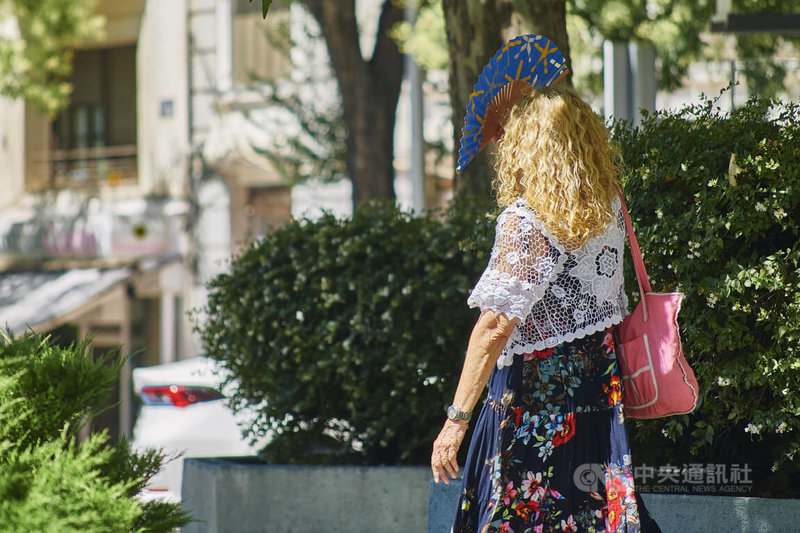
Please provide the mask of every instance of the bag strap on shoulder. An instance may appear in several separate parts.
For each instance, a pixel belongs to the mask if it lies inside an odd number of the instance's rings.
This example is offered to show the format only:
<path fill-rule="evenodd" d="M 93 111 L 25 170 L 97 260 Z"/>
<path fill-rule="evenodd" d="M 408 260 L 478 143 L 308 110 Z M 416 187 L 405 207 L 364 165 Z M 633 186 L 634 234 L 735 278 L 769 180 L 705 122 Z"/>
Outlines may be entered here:
<path fill-rule="evenodd" d="M 652 290 L 649 279 L 638 242 L 634 232 L 624 197 L 621 188 L 617 186 L 617 191 L 620 199 L 632 256 L 638 283 L 640 294 L 640 300 L 643 304 L 643 308 L 645 315 L 645 322 L 647 319 L 647 310 L 644 295 L 653 291 Z"/>

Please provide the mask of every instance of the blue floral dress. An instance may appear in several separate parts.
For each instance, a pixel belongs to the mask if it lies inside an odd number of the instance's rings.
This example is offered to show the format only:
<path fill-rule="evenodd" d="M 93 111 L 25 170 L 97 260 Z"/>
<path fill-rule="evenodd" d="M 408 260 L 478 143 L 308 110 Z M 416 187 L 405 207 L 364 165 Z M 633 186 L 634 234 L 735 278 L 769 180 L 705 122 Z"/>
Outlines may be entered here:
<path fill-rule="evenodd" d="M 611 330 L 627 313 L 622 261 L 626 232 L 620 199 L 610 205 L 614 215 L 603 231 L 583 242 L 563 242 L 550 232 L 537 212 L 520 197 L 497 217 L 495 242 L 488 266 L 468 298 L 468 305 L 519 319 L 490 377 L 488 394 L 476 422 L 464 470 L 463 487 L 453 533 L 642 532 L 660 531 L 644 510 L 635 490 L 622 401 L 622 385 Z"/>
<path fill-rule="evenodd" d="M 643 509 L 635 493 L 630 452 L 626 433 L 620 376 L 611 333 L 605 330 L 546 350 L 515 355 L 511 365 L 495 368 L 489 382 L 489 392 L 477 419 L 464 470 L 462 492 L 453 529 L 454 533 L 634 532 L 659 530 Z"/>

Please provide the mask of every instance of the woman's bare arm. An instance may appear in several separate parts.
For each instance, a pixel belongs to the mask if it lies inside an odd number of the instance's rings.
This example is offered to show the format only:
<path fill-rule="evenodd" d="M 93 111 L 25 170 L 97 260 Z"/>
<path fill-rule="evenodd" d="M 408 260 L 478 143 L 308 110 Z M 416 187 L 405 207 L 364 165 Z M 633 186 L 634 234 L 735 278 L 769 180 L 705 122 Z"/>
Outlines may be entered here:
<path fill-rule="evenodd" d="M 508 318 L 504 313 L 496 314 L 487 308 L 480 316 L 473 329 L 469 342 L 465 361 L 454 398 L 453 404 L 463 411 L 473 411 L 482 394 L 490 375 L 518 320 Z M 447 419 L 434 444 L 431 462 L 434 478 L 437 484 L 441 478 L 445 483 L 449 483 L 448 473 L 454 479 L 458 470 L 457 454 L 468 425 L 468 421 L 454 421 Z"/>
<path fill-rule="evenodd" d="M 518 320 L 507 318 L 505 314 L 496 314 L 487 308 L 480 316 L 473 329 L 469 342 L 465 361 L 454 398 L 453 404 L 465 411 L 472 411 L 482 395 L 490 375 Z"/>

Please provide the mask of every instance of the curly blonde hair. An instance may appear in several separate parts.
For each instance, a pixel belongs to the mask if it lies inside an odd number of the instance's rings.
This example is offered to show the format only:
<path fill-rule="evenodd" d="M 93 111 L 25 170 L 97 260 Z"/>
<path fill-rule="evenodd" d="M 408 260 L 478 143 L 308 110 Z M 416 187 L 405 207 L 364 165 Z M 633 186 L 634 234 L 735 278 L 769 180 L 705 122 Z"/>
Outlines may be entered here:
<path fill-rule="evenodd" d="M 602 121 L 571 87 L 560 84 L 553 87 L 531 91 L 514 105 L 504 126 L 504 133 L 497 143 L 496 174 L 493 184 L 498 203 L 501 207 L 511 204 L 520 196 L 541 216 L 548 231 L 570 248 L 579 246 L 602 231 L 612 219 L 611 201 L 617 193 L 619 166 L 619 152 L 610 141 L 609 134 Z"/>

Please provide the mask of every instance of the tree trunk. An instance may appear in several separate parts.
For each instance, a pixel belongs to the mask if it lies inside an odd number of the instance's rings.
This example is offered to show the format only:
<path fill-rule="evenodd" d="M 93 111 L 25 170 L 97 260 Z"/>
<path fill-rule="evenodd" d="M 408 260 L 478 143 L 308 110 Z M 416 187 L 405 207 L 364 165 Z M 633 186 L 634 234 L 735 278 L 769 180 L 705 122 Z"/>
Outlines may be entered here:
<path fill-rule="evenodd" d="M 356 83 L 352 93 L 345 99 L 344 110 L 348 129 L 346 158 L 348 171 L 353 185 L 353 205 L 356 207 L 376 198 L 395 198 L 394 185 L 394 170 L 393 159 L 395 115 L 399 90 L 385 93 L 367 83 Z M 347 111 L 355 107 L 356 111 Z"/>
<path fill-rule="evenodd" d="M 343 115 L 347 131 L 347 170 L 353 185 L 353 200 L 354 208 L 376 198 L 394 199 L 394 131 L 396 110 L 403 74 L 403 58 L 397 46 L 388 34 L 391 28 L 402 19 L 403 11 L 390 0 L 385 0 L 381 13 L 374 54 L 370 61 L 365 61 L 360 50 L 354 0 L 302 0 L 320 25 L 342 96 Z"/>
<path fill-rule="evenodd" d="M 521 19 L 522 31 L 516 33 L 533 33 L 547 37 L 558 47 L 565 59 L 567 65 L 570 69 L 568 76 L 563 81 L 572 84 L 572 69 L 566 22 L 566 0 L 513 0 L 515 15 Z M 514 37 L 513 33 L 509 38 Z"/>
<path fill-rule="evenodd" d="M 550 38 L 559 47 L 569 65 L 569 50 L 566 29 L 565 0 L 443 0 L 449 57 L 450 55 L 449 76 L 456 155 L 457 160 L 468 97 L 480 73 L 489 60 L 506 41 L 522 33 L 536 33 Z M 488 204 L 491 198 L 491 180 L 494 173 L 486 153 L 492 148 L 488 148 L 472 160 L 455 180 L 456 197 L 476 196 L 486 198 Z"/>

